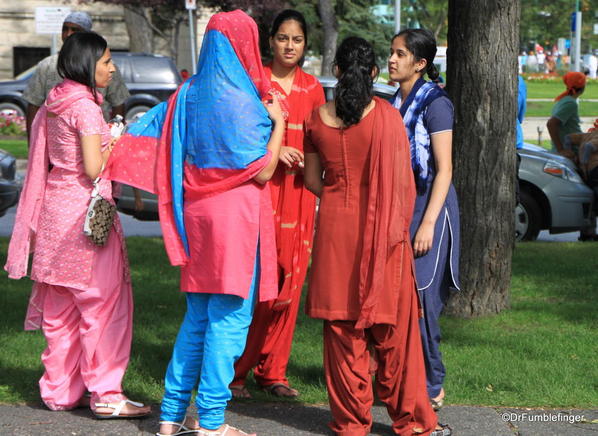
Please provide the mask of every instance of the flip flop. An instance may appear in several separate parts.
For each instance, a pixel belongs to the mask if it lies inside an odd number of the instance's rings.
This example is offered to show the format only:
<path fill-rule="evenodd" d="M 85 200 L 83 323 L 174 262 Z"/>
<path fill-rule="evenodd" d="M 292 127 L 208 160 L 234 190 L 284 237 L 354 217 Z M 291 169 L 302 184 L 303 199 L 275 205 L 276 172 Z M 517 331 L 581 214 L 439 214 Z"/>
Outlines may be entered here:
<path fill-rule="evenodd" d="M 248 390 L 245 385 L 231 385 L 233 386 L 229 386 L 229 388 L 234 399 L 251 399 L 252 397 L 251 393 Z"/>
<path fill-rule="evenodd" d="M 295 398 L 299 396 L 299 392 L 298 391 L 283 383 L 275 383 L 271 385 L 263 386 L 262 387 L 263 390 L 274 396 L 282 398 Z M 284 394 L 278 393 L 282 389 L 286 393 Z"/>
<path fill-rule="evenodd" d="M 430 436 L 451 436 L 452 434 L 452 430 L 448 425 L 444 424 L 437 424 L 442 428 L 433 430 L 430 434 Z"/>
<path fill-rule="evenodd" d="M 431 404 L 434 411 L 436 411 L 440 410 L 443 406 L 443 400 L 445 399 L 433 400 L 435 399 L 430 399 Z"/>

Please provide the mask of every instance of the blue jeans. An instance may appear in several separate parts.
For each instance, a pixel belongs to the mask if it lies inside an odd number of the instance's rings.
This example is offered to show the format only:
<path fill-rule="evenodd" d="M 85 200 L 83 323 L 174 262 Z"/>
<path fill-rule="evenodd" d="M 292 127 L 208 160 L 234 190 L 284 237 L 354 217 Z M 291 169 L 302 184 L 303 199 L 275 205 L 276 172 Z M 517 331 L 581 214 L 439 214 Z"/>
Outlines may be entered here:
<path fill-rule="evenodd" d="M 197 388 L 196 403 L 201 427 L 211 430 L 218 429 L 225 421 L 224 415 L 227 403 L 232 397 L 229 386 L 234 377 L 234 362 L 243 354 L 259 286 L 259 254 L 257 254 L 251 286 L 247 300 L 234 295 L 199 293 L 187 293 L 187 311 L 179 331 L 165 378 L 165 391 L 161 408 L 161 420 L 179 422 L 183 421 L 190 402 L 192 391 Z"/>

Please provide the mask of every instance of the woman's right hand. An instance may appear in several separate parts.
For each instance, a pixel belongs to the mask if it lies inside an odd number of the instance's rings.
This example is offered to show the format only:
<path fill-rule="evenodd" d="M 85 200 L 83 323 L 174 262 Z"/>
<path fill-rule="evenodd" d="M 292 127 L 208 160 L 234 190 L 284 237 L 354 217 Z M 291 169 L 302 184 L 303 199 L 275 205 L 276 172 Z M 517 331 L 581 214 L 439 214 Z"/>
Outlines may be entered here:
<path fill-rule="evenodd" d="M 279 157 L 279 160 L 290 168 L 297 164 L 300 168 L 303 167 L 304 157 L 303 153 L 299 150 L 293 147 L 281 146 Z"/>
<path fill-rule="evenodd" d="M 282 109 L 276 95 L 269 95 L 271 98 L 271 104 L 269 101 L 263 103 L 265 107 L 268 112 L 269 116 L 276 124 L 280 123 L 284 123 L 284 118 L 282 113 Z"/>

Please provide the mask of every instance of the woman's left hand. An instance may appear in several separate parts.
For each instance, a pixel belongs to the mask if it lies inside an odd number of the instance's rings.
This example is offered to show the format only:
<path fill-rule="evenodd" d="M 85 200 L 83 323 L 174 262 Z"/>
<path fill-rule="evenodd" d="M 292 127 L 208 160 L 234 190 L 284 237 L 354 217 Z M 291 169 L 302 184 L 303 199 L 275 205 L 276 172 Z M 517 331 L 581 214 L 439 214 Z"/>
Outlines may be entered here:
<path fill-rule="evenodd" d="M 429 223 L 422 223 L 419 228 L 415 236 L 413 244 L 414 253 L 415 257 L 419 257 L 424 255 L 428 253 L 432 247 L 434 235 L 434 225 Z"/>

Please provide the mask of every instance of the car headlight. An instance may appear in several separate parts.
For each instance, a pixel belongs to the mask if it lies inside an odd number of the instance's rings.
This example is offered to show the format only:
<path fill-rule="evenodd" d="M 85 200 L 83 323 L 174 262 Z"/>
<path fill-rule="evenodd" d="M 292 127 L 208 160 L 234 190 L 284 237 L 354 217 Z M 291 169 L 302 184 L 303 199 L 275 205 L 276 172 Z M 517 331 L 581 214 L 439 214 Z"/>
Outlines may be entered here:
<path fill-rule="evenodd" d="M 563 179 L 568 180 L 574 183 L 582 184 L 584 183 L 578 173 L 567 166 L 561 163 L 554 160 L 548 160 L 545 164 L 543 170 L 546 173 Z"/>

